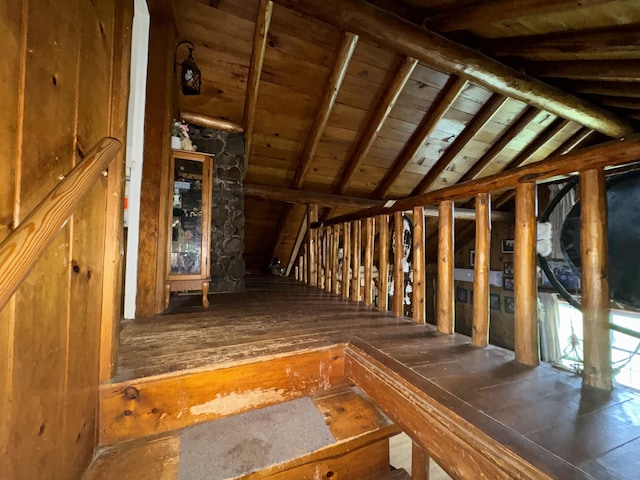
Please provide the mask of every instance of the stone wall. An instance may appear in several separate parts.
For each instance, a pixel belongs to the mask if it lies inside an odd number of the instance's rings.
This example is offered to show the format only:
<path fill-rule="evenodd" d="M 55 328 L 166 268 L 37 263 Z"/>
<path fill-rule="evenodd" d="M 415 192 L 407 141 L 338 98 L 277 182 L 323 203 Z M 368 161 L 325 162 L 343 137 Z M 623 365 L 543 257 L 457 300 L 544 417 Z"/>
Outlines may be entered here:
<path fill-rule="evenodd" d="M 245 264 L 243 258 L 244 246 L 244 204 L 243 200 L 244 154 L 245 145 L 243 136 L 206 128 L 190 125 L 190 137 L 198 151 L 215 154 L 214 169 L 212 184 L 211 247 L 211 292 L 230 292 L 244 289 Z"/>

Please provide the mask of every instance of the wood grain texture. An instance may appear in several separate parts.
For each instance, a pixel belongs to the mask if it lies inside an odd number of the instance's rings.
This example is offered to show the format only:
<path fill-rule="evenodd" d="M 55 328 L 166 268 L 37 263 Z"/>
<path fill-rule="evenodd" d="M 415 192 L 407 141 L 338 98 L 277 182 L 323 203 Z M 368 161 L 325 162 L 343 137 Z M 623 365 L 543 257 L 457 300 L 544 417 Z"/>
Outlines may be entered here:
<path fill-rule="evenodd" d="M 413 210 L 413 257 L 412 267 L 413 271 L 413 321 L 417 324 L 422 324 L 426 323 L 426 272 L 425 249 L 425 217 L 423 207 L 415 207 Z"/>
<path fill-rule="evenodd" d="M 357 302 L 361 301 L 360 271 L 362 250 L 361 249 L 361 234 L 362 227 L 360 221 L 352 222 L 352 273 L 351 300 Z"/>
<path fill-rule="evenodd" d="M 580 176 L 581 226 L 580 232 L 581 244 L 583 324 L 584 346 L 584 383 L 589 386 L 606 390 L 612 390 L 611 347 L 609 329 L 610 315 L 609 298 L 607 232 L 607 213 L 604 174 L 602 169 L 583 171 Z"/>
<path fill-rule="evenodd" d="M 367 218 L 365 221 L 365 236 L 364 269 L 364 304 L 369 307 L 373 302 L 373 255 L 374 251 L 375 225 L 375 218 Z"/>
<path fill-rule="evenodd" d="M 537 276 L 536 272 L 537 258 L 536 254 L 537 236 L 537 188 L 535 184 L 523 184 L 516 187 L 516 212 L 514 258 L 515 310 L 515 350 L 516 360 L 526 365 L 537 366 L 539 362 L 538 315 Z"/>
<path fill-rule="evenodd" d="M 430 458 L 420 446 L 414 442 L 412 442 L 412 458 L 411 475 L 412 480 L 429 480 L 429 468 Z"/>
<path fill-rule="evenodd" d="M 352 243 L 351 240 L 351 224 L 349 223 L 342 224 L 343 238 L 343 256 L 342 261 L 341 284 L 341 294 L 343 298 L 348 299 L 350 296 L 351 276 L 350 278 L 351 254 Z"/>
<path fill-rule="evenodd" d="M 402 266 L 402 257 L 400 253 L 403 247 L 403 212 L 395 212 L 394 219 L 394 235 L 392 241 L 394 246 L 393 281 L 393 300 L 392 311 L 395 317 L 402 317 L 404 314 L 404 272 Z"/>
<path fill-rule="evenodd" d="M 476 197 L 476 209 L 477 213 L 476 224 L 476 228 L 474 278 L 474 296 L 472 330 L 472 343 L 477 346 L 484 347 L 488 344 L 489 336 L 489 302 L 490 244 L 491 232 L 490 209 L 491 211 L 489 194 L 478 194 Z"/>
<path fill-rule="evenodd" d="M 263 200 L 270 200 L 294 204 L 307 204 L 314 203 L 324 207 L 340 207 L 363 208 L 378 205 L 382 205 L 383 201 L 372 200 L 365 198 L 331 194 L 319 192 L 297 190 L 280 187 L 267 186 L 252 184 L 248 184 L 243 187 L 245 196 L 251 197 Z"/>
<path fill-rule="evenodd" d="M 308 224 L 307 243 L 308 260 L 307 264 L 308 268 L 308 281 L 310 285 L 315 286 L 318 284 L 317 246 L 318 238 L 318 231 L 310 229 L 310 225 L 318 220 L 318 204 L 309 204 L 307 207 L 307 217 L 309 220 Z"/>
<path fill-rule="evenodd" d="M 339 293 L 338 270 L 338 258 L 340 235 L 340 225 L 334 225 L 331 230 L 332 234 L 331 264 L 332 293 L 337 294 Z"/>
<path fill-rule="evenodd" d="M 233 133 L 243 133 L 243 127 L 226 119 L 216 118 L 201 114 L 192 112 L 181 112 L 181 118 L 182 120 L 191 124 L 228 132 Z"/>
<path fill-rule="evenodd" d="M 389 289 L 388 285 L 389 277 L 389 215 L 382 215 L 378 217 L 379 233 L 379 253 L 378 276 L 378 310 L 386 312 L 389 308 Z"/>
<path fill-rule="evenodd" d="M 445 334 L 452 334 L 455 329 L 454 278 L 454 251 L 455 247 L 454 236 L 455 232 L 454 227 L 454 202 L 447 200 L 440 203 L 439 208 L 440 214 L 438 228 L 438 253 L 437 314 L 437 324 L 438 332 Z"/>

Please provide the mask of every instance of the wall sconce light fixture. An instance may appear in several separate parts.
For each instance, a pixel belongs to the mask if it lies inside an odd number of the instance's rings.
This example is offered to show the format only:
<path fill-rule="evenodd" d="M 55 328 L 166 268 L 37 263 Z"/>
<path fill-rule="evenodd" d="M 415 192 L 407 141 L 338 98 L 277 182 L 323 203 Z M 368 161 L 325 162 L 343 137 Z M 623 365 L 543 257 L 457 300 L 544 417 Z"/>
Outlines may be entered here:
<path fill-rule="evenodd" d="M 201 90 L 201 72 L 196 63 L 192 55 L 192 53 L 195 48 L 193 43 L 189 41 L 181 41 L 176 46 L 174 58 L 175 58 L 174 71 L 177 65 L 177 50 L 181 45 L 186 44 L 189 51 L 188 57 L 181 63 L 181 71 L 180 80 L 182 93 L 185 95 L 199 95 Z"/>

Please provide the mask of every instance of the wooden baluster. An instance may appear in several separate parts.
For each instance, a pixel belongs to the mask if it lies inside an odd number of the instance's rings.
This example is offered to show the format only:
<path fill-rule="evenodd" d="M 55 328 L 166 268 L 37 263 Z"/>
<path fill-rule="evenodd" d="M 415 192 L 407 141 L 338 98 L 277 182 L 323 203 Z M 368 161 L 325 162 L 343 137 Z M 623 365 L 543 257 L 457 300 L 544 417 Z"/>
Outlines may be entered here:
<path fill-rule="evenodd" d="M 603 169 L 595 169 L 580 173 L 581 229 L 580 236 L 581 242 L 583 326 L 584 344 L 584 385 L 606 390 L 612 390 L 611 346 L 609 326 L 610 320 L 608 268 L 607 222 L 606 195 Z"/>
<path fill-rule="evenodd" d="M 320 228 L 316 231 L 318 232 L 317 241 L 317 272 L 318 282 L 317 286 L 321 289 L 324 289 L 324 282 L 325 278 L 324 273 L 324 264 L 323 266 L 324 258 L 324 235 L 325 231 L 324 228 Z"/>
<path fill-rule="evenodd" d="M 489 296 L 490 292 L 489 285 L 490 261 L 490 232 L 491 228 L 490 217 L 490 195 L 486 193 L 480 193 L 476 195 L 476 237 L 475 248 L 476 252 L 474 276 L 474 295 L 472 337 L 472 344 L 478 346 L 483 347 L 488 344 L 489 330 Z"/>
<path fill-rule="evenodd" d="M 308 257 L 307 248 L 308 247 L 304 246 L 302 260 L 303 269 L 302 270 L 302 280 L 306 285 L 308 282 Z"/>
<path fill-rule="evenodd" d="M 318 229 L 311 229 L 310 225 L 318 220 L 318 208 L 317 204 L 309 204 L 307 207 L 308 229 L 307 243 L 308 260 L 307 264 L 308 268 L 308 280 L 310 285 L 314 286 L 318 285 L 317 254 Z"/>
<path fill-rule="evenodd" d="M 403 316 L 404 282 L 404 273 L 402 268 L 403 248 L 403 212 L 395 212 L 394 217 L 394 255 L 393 276 L 394 286 L 393 309 L 393 314 L 399 317 Z"/>
<path fill-rule="evenodd" d="M 420 446 L 413 442 L 412 447 L 412 461 L 411 476 L 412 480 L 429 480 L 429 469 L 430 457 Z"/>
<path fill-rule="evenodd" d="M 425 237 L 424 233 L 425 227 L 424 207 L 414 207 L 413 212 L 413 221 L 414 225 L 413 236 L 413 283 L 412 287 L 413 291 L 413 321 L 417 324 L 423 324 L 426 322 L 425 299 L 426 278 L 425 271 L 426 267 L 425 260 Z"/>
<path fill-rule="evenodd" d="M 389 215 L 380 215 L 378 220 L 379 226 L 379 254 L 378 277 L 378 309 L 382 311 L 387 311 L 389 298 L 388 289 L 389 263 Z"/>
<path fill-rule="evenodd" d="M 342 289 L 341 291 L 343 298 L 349 298 L 350 286 L 350 273 L 351 251 L 351 224 L 345 222 L 343 225 L 343 237 L 342 282 Z"/>
<path fill-rule="evenodd" d="M 514 259 L 515 311 L 515 356 L 516 360 L 526 365 L 535 366 L 539 365 L 539 348 L 537 310 L 536 244 L 537 240 L 537 224 L 536 220 L 537 208 L 537 187 L 535 183 L 522 183 L 516 187 L 516 205 Z"/>
<path fill-rule="evenodd" d="M 361 297 L 360 294 L 360 266 L 361 244 L 361 221 L 353 221 L 352 236 L 353 243 L 352 252 L 352 278 L 351 299 L 354 301 L 359 302 Z"/>
<path fill-rule="evenodd" d="M 450 200 L 440 202 L 439 209 L 438 254 L 438 278 L 437 291 L 438 301 L 437 324 L 438 332 L 444 334 L 453 334 L 455 327 L 454 280 L 454 202 Z"/>
<path fill-rule="evenodd" d="M 333 226 L 332 231 L 332 242 L 331 269 L 332 293 L 337 294 L 338 292 L 338 260 L 339 245 L 340 231 L 340 227 L 338 224 Z"/>
<path fill-rule="evenodd" d="M 294 269 L 294 276 L 295 280 L 299 281 L 300 280 L 299 275 L 299 266 L 295 266 Z"/>
<path fill-rule="evenodd" d="M 370 217 L 365 220 L 366 231 L 365 244 L 364 269 L 364 304 L 368 306 L 372 305 L 373 281 L 373 254 L 374 244 L 375 222 L 374 218 Z"/>
<path fill-rule="evenodd" d="M 323 283 L 325 291 L 331 291 L 331 250 L 332 240 L 331 227 L 325 227 L 324 230 L 324 271 L 324 283 Z"/>

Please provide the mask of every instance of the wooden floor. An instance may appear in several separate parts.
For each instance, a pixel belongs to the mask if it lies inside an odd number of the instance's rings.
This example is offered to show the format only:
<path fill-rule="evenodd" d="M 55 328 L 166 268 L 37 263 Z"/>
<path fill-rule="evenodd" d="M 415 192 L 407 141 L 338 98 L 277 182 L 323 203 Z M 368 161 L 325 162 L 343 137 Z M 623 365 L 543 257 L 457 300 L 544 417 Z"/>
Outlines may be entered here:
<path fill-rule="evenodd" d="M 285 279 L 273 277 L 264 279 L 247 279 L 247 291 L 241 294 L 211 296 L 211 306 L 206 310 L 197 306 L 197 298 L 185 300 L 178 313 L 127 322 L 122 327 L 120 358 L 117 380 L 125 380 L 216 364 L 234 364 L 254 359 L 264 354 L 270 355 L 295 352 L 347 342 L 356 337 L 401 366 L 414 384 L 428 392 L 444 392 L 466 411 L 472 411 L 485 420 L 476 427 L 483 429 L 487 418 L 509 434 L 506 443 L 517 436 L 520 445 L 531 444 L 551 457 L 568 462 L 583 478 L 640 479 L 640 396 L 634 392 L 617 387 L 612 394 L 581 388 L 581 378 L 547 365 L 532 369 L 515 363 L 511 352 L 493 346 L 483 349 L 470 346 L 468 337 L 460 335 L 439 336 L 431 325 L 415 326 L 407 319 L 400 319 L 344 300 L 337 296 Z M 496 430 L 487 427 L 487 435 Z"/>

